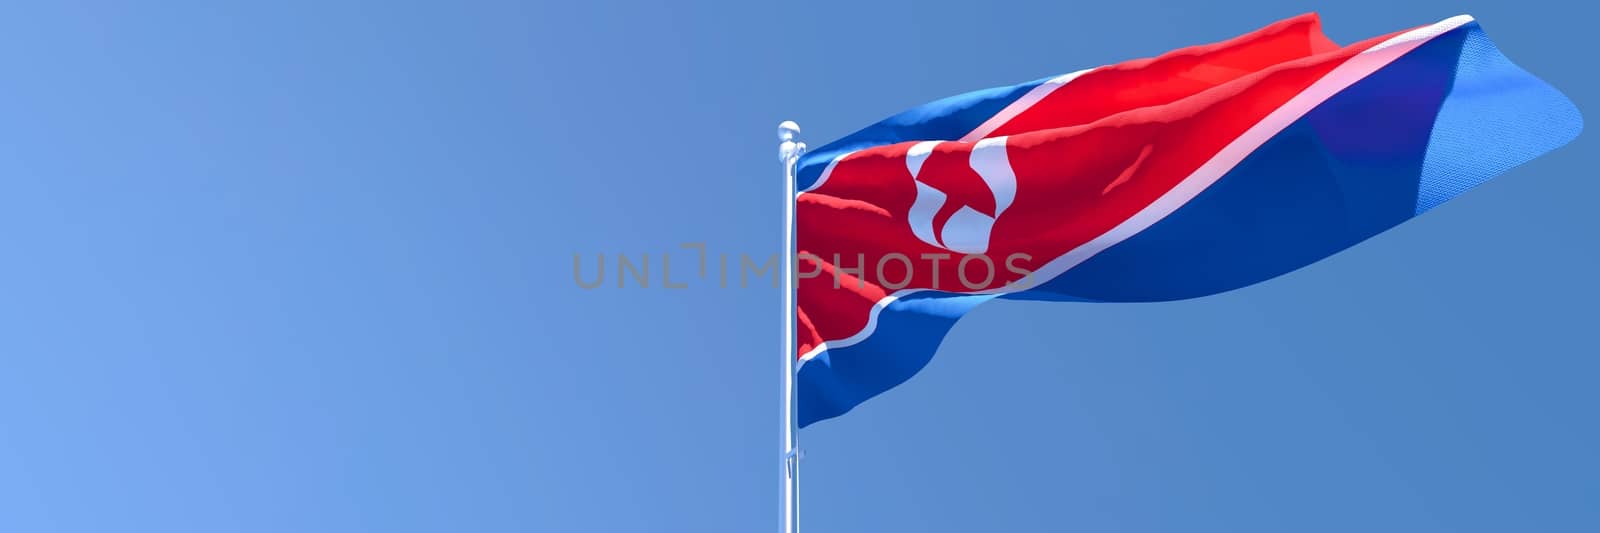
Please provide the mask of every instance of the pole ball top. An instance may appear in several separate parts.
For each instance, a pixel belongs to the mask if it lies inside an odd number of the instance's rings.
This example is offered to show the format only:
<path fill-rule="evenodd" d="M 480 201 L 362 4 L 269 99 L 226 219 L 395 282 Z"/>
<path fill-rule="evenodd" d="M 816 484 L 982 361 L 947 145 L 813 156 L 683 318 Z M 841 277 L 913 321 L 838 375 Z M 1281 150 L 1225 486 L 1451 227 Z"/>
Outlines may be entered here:
<path fill-rule="evenodd" d="M 800 132 L 799 125 L 792 121 L 783 121 L 778 128 L 778 137 L 781 142 L 794 141 Z"/>

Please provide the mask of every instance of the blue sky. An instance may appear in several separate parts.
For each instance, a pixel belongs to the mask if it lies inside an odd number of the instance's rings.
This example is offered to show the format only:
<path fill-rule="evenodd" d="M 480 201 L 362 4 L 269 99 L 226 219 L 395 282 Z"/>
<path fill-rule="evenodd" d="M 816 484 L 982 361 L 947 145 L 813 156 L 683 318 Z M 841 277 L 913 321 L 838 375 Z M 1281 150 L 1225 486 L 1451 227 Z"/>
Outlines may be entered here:
<path fill-rule="evenodd" d="M 0 531 L 761 531 L 777 527 L 778 295 L 771 288 L 579 289 L 571 279 L 573 253 L 691 258 L 678 244 L 703 241 L 711 253 L 763 255 L 777 251 L 781 190 L 773 132 L 780 119 L 798 120 L 814 146 L 919 102 L 1226 38 L 1303 11 L 1321 11 L 1329 34 L 1341 43 L 1471 12 L 1508 56 L 1589 110 L 1600 90 L 1591 62 L 1593 5 L 1561 2 L 1062 2 L 550 3 L 285 2 L 251 6 L 77 2 L 16 4 L 0 20 L 0 345 Z M 1286 277 L 1216 297 L 1166 304 L 1102 305 L 1002 302 L 981 307 L 962 321 L 922 375 L 847 415 L 805 430 L 804 520 L 807 531 L 1593 531 L 1600 527 L 1600 440 L 1593 302 L 1600 298 L 1594 142 L 1587 135 L 1397 229 Z"/>

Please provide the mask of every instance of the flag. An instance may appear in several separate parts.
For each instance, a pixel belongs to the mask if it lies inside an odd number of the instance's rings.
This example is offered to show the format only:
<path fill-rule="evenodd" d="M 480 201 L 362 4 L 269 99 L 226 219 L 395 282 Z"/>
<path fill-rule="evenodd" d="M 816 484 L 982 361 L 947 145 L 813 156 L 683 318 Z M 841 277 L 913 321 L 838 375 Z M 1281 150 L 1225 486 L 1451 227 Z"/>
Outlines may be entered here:
<path fill-rule="evenodd" d="M 1563 95 L 1507 60 L 1467 15 L 1341 47 L 1323 35 L 1314 13 L 1276 23 L 1231 40 L 1015 85 L 963 94 L 908 110 L 806 154 L 798 163 L 796 199 L 797 301 L 796 394 L 799 426 L 834 417 L 908 379 L 925 366 L 954 322 L 974 306 L 995 298 L 1089 302 L 1152 302 L 1194 298 L 1251 285 L 1306 266 L 1403 222 L 1523 162 L 1570 142 L 1582 128 L 1580 113 Z"/>

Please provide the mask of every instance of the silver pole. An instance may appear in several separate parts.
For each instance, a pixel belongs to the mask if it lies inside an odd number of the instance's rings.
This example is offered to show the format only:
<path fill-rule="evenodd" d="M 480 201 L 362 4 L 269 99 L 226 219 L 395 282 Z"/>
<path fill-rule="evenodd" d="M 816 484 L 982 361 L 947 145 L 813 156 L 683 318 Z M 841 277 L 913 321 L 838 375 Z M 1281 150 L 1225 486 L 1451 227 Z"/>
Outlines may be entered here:
<path fill-rule="evenodd" d="M 797 429 L 795 425 L 795 393 L 794 389 L 796 357 L 795 277 L 795 214 L 796 168 L 799 159 L 806 149 L 805 144 L 798 141 L 799 127 L 794 121 L 784 121 L 779 126 L 780 156 L 785 172 L 784 203 L 784 246 L 780 268 L 783 291 L 783 353 L 782 420 L 782 455 L 783 533 L 797 533 L 799 529 L 799 461 Z"/>

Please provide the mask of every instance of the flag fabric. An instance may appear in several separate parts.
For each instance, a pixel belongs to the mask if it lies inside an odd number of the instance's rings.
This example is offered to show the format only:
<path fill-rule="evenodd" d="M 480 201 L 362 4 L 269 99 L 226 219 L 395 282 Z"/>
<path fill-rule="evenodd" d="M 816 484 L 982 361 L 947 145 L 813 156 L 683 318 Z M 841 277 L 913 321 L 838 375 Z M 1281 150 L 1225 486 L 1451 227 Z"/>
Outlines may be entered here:
<path fill-rule="evenodd" d="M 1091 302 L 1151 302 L 1194 298 L 1246 286 L 1304 267 L 1433 208 L 1492 177 L 1572 140 L 1582 128 L 1580 113 L 1562 94 L 1508 61 L 1468 15 L 1340 47 L 1322 34 L 1318 16 L 1308 13 L 1227 41 L 1011 86 L 963 94 L 908 110 L 806 154 L 799 162 L 796 181 L 798 425 L 838 416 L 909 378 L 925 366 L 954 322 L 974 306 L 995 298 Z"/>

